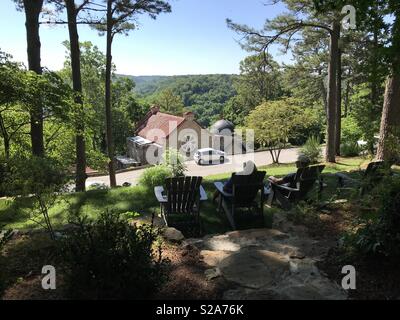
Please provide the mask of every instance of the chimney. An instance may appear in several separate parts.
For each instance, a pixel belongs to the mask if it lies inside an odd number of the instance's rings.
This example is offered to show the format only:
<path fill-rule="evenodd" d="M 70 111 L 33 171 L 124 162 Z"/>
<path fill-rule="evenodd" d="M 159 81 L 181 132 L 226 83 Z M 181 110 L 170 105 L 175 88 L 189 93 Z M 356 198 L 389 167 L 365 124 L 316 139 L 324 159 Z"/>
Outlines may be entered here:
<path fill-rule="evenodd" d="M 183 115 L 183 117 L 186 119 L 184 120 L 193 121 L 195 118 L 195 116 L 193 112 L 189 111 L 187 113 L 186 111 Z"/>
<path fill-rule="evenodd" d="M 159 107 L 155 105 L 151 107 L 150 110 L 151 114 L 153 114 L 153 115 L 158 113 L 159 111 Z"/>

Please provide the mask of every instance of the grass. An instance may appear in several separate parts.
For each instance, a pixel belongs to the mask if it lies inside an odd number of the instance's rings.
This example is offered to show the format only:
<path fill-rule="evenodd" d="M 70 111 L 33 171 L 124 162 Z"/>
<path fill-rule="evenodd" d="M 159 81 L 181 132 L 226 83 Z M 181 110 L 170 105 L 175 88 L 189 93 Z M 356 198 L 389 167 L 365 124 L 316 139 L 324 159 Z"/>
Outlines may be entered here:
<path fill-rule="evenodd" d="M 137 212 L 143 216 L 148 216 L 155 212 L 159 213 L 159 206 L 152 192 L 141 186 L 136 186 L 132 187 L 119 188 L 111 190 L 93 190 L 82 193 L 77 193 L 60 196 L 49 212 L 53 227 L 58 228 L 68 223 L 68 215 L 74 212 L 79 212 L 89 217 L 94 218 L 101 212 L 105 210 L 120 212 L 125 212 L 130 211 Z M 23 230 L 41 228 L 38 224 L 29 219 L 32 205 L 31 199 L 27 198 L 20 198 L 18 199 L 4 199 L 0 200 L 0 224 L 8 228 Z M 210 199 L 202 204 L 201 214 L 204 232 L 208 234 L 225 232 L 229 230 L 229 225 L 224 215 L 217 213 L 215 204 L 211 201 L 214 191 L 213 181 L 223 181 L 229 178 L 232 173 L 227 173 L 205 177 L 203 184 Z M 361 165 L 368 161 L 364 158 L 358 157 L 354 158 L 341 158 L 337 164 L 328 164 L 324 172 L 328 186 L 324 196 L 329 198 L 336 190 L 334 178 L 326 174 L 342 171 L 349 171 L 359 169 Z M 296 171 L 295 164 L 282 164 L 280 165 L 271 165 L 259 168 L 267 172 L 266 176 L 283 176 L 288 173 Z M 252 221 L 246 218 L 246 223 L 241 227 L 248 228 L 259 226 L 260 221 Z M 273 210 L 265 210 L 265 220 L 266 226 L 270 224 L 272 220 Z"/>

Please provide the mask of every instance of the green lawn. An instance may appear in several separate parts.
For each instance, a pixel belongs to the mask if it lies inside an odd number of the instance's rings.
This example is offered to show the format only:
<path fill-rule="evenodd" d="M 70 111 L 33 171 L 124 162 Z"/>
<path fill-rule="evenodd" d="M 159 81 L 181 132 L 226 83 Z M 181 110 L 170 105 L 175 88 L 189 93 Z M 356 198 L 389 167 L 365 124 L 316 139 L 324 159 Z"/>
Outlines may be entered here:
<path fill-rule="evenodd" d="M 159 212 L 158 204 L 152 192 L 140 186 L 136 186 L 109 190 L 94 190 L 83 193 L 79 193 L 64 195 L 59 197 L 57 202 L 50 210 L 51 221 L 56 228 L 66 224 L 68 220 L 68 212 L 73 212 L 78 210 L 82 213 L 95 218 L 101 211 L 106 210 L 122 212 L 131 211 L 137 212 L 143 215 L 150 215 L 155 212 Z M 0 200 L 0 225 L 5 225 L 6 228 L 10 228 L 22 230 L 40 228 L 37 224 L 29 219 L 29 215 L 31 203 L 31 199 L 23 198 L 25 199 L 5 200 Z M 202 204 L 201 216 L 205 233 L 221 233 L 229 230 L 229 226 L 225 217 L 217 213 L 216 207 L 211 200 L 214 190 L 213 181 L 223 181 L 229 178 L 230 173 L 206 177 L 203 184 L 210 199 Z M 369 160 L 358 156 L 357 158 L 352 158 L 340 159 L 339 163 L 332 165 L 328 165 L 324 172 L 325 180 L 328 184 L 328 189 L 324 191 L 325 197 L 330 197 L 335 191 L 335 179 L 326 174 L 342 171 L 349 171 L 359 169 L 361 165 Z M 280 165 L 270 165 L 259 169 L 267 172 L 266 176 L 282 176 L 296 170 L 294 164 L 284 164 Z M 260 225 L 260 221 L 248 219 L 246 217 L 245 223 L 241 225 L 239 220 L 239 227 L 246 228 L 256 227 Z M 266 225 L 271 223 L 273 209 L 265 210 L 265 219 Z"/>

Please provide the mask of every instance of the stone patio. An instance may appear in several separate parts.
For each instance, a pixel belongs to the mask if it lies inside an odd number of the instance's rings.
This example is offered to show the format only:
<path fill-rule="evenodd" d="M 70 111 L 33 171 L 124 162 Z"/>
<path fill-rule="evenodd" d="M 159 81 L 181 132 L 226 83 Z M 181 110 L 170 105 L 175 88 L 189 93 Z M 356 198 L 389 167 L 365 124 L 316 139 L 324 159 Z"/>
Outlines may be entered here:
<path fill-rule="evenodd" d="M 329 280 L 316 266 L 316 262 L 322 258 L 334 244 L 319 242 L 308 237 L 305 228 L 301 226 L 296 226 L 287 221 L 282 215 L 275 218 L 274 229 L 257 229 L 229 232 L 223 235 L 207 236 L 201 239 L 186 239 L 182 245 L 192 245 L 200 249 L 203 262 L 209 267 L 205 273 L 210 282 L 217 278 L 221 277 L 230 284 L 228 290 L 224 292 L 223 299 L 307 299 L 347 299 L 347 293 L 335 283 Z"/>

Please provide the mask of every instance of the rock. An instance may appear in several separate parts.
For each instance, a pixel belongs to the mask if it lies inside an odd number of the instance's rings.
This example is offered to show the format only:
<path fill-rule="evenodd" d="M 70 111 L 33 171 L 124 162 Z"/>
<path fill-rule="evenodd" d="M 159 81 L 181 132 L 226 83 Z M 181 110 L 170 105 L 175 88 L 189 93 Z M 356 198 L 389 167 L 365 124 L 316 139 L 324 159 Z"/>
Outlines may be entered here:
<path fill-rule="evenodd" d="M 289 271 L 289 266 L 288 261 L 285 257 L 273 252 L 265 250 L 257 250 L 246 248 L 232 254 L 220 263 L 219 267 L 224 278 L 229 281 L 236 283 L 243 287 L 257 289 L 278 282 L 284 274 Z"/>
<path fill-rule="evenodd" d="M 233 253 L 229 251 L 218 251 L 202 250 L 200 253 L 201 257 L 202 256 L 204 263 L 205 263 L 210 266 L 214 267 L 219 265 L 221 262 L 222 261 L 230 255 Z"/>
<path fill-rule="evenodd" d="M 338 199 L 334 201 L 333 200 L 332 204 L 343 204 L 348 202 L 348 200 L 346 199 Z"/>
<path fill-rule="evenodd" d="M 163 232 L 163 236 L 166 240 L 174 242 L 179 242 L 183 240 L 184 238 L 183 234 L 178 230 L 174 228 L 170 227 L 169 228 L 165 228 Z"/>
<path fill-rule="evenodd" d="M 321 221 L 326 222 L 334 222 L 334 218 L 331 216 L 327 214 L 320 214 L 319 217 Z"/>
<path fill-rule="evenodd" d="M 207 279 L 207 280 L 211 280 L 217 278 L 221 276 L 221 273 L 219 269 L 218 268 L 214 268 L 212 269 L 208 269 L 205 271 L 205 275 Z"/>
<path fill-rule="evenodd" d="M 238 251 L 241 247 L 240 245 L 231 240 L 230 240 L 228 235 L 220 235 L 218 236 L 214 236 L 204 241 L 203 245 L 204 249 L 206 249 L 216 251 Z"/>

